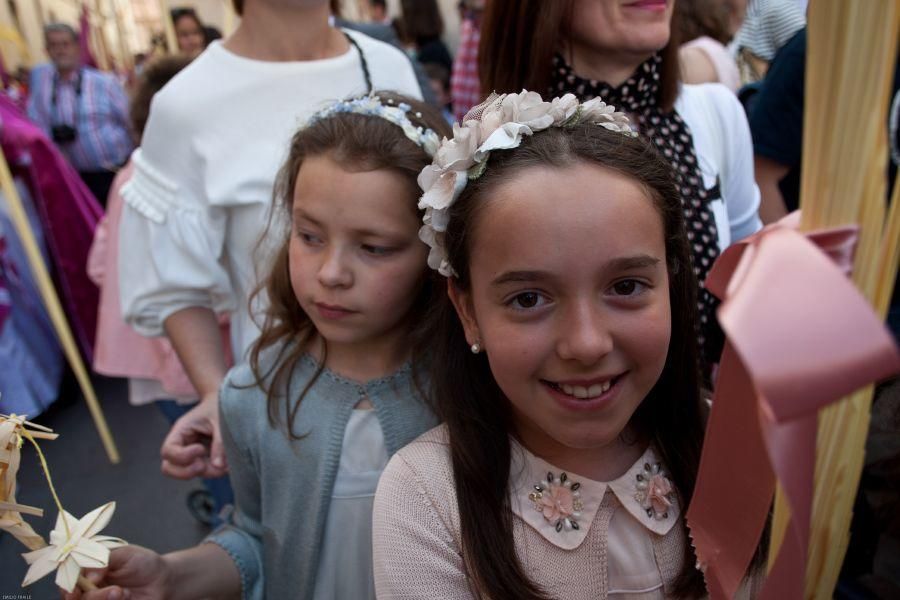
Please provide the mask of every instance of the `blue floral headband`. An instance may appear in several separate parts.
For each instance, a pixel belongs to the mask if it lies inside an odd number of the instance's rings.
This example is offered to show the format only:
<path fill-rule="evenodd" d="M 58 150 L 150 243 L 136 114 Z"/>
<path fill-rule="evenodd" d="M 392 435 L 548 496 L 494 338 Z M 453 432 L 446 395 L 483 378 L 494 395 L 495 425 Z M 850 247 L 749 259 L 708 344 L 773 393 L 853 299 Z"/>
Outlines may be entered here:
<path fill-rule="evenodd" d="M 422 148 L 432 159 L 440 145 L 440 137 L 431 129 L 417 126 L 409 119 L 408 114 L 413 108 L 403 101 L 395 105 L 392 99 L 383 100 L 374 93 L 359 98 L 344 100 L 338 102 L 316 113 L 309 119 L 308 124 L 331 117 L 340 113 L 347 113 L 378 117 L 383 119 L 401 128 L 406 137 Z M 421 113 L 415 113 L 416 117 L 421 117 Z"/>

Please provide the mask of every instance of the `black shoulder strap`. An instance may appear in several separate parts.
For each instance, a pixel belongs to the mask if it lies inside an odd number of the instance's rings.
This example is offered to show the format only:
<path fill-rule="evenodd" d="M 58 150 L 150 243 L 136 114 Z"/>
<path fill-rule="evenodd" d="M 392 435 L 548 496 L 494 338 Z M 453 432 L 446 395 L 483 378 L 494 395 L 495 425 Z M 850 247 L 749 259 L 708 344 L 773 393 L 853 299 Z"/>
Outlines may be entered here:
<path fill-rule="evenodd" d="M 365 55 L 357 42 L 347 32 L 342 30 L 342 32 L 345 36 L 350 44 L 356 49 L 359 55 L 364 78 L 366 86 L 366 92 L 368 93 L 372 92 L 373 88 L 370 74 L 367 61 Z"/>

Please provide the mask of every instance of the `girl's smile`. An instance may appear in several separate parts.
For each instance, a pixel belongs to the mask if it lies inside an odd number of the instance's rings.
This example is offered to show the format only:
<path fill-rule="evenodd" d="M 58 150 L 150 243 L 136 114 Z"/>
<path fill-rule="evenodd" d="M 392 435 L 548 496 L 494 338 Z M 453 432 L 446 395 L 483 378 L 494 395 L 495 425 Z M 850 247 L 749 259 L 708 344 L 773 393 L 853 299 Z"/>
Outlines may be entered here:
<path fill-rule="evenodd" d="M 569 382 L 540 380 L 548 389 L 552 397 L 566 409 L 576 411 L 589 411 L 601 409 L 613 401 L 613 399 L 621 387 L 619 383 L 626 374 L 623 373 L 612 377 L 600 377 Z"/>

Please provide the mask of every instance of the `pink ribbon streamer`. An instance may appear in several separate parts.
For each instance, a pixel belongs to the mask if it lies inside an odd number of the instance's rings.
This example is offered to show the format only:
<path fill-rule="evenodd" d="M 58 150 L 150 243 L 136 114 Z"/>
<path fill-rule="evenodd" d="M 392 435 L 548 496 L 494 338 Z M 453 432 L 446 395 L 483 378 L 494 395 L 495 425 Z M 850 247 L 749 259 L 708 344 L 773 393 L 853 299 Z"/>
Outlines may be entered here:
<path fill-rule="evenodd" d="M 692 540 L 711 598 L 733 598 L 744 578 L 758 544 L 770 510 L 776 479 L 782 484 L 791 512 L 785 538 L 762 592 L 762 598 L 803 598 L 813 492 L 818 411 L 865 385 L 900 371 L 900 356 L 888 331 L 849 279 L 859 228 L 846 227 L 804 235 L 797 231 L 798 212 L 724 251 L 706 280 L 707 288 L 723 301 L 717 314 L 728 339 L 722 357 L 695 490 L 687 515 Z"/>

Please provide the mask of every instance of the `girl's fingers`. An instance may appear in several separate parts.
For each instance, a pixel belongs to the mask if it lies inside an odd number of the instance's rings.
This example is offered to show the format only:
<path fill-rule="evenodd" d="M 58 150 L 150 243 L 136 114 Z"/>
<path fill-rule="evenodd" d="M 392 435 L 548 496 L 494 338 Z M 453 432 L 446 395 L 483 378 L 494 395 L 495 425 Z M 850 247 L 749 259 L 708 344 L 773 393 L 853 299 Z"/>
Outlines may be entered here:
<path fill-rule="evenodd" d="M 128 600 L 131 596 L 130 592 L 117 586 L 108 587 L 86 593 L 83 597 L 83 600 Z"/>

